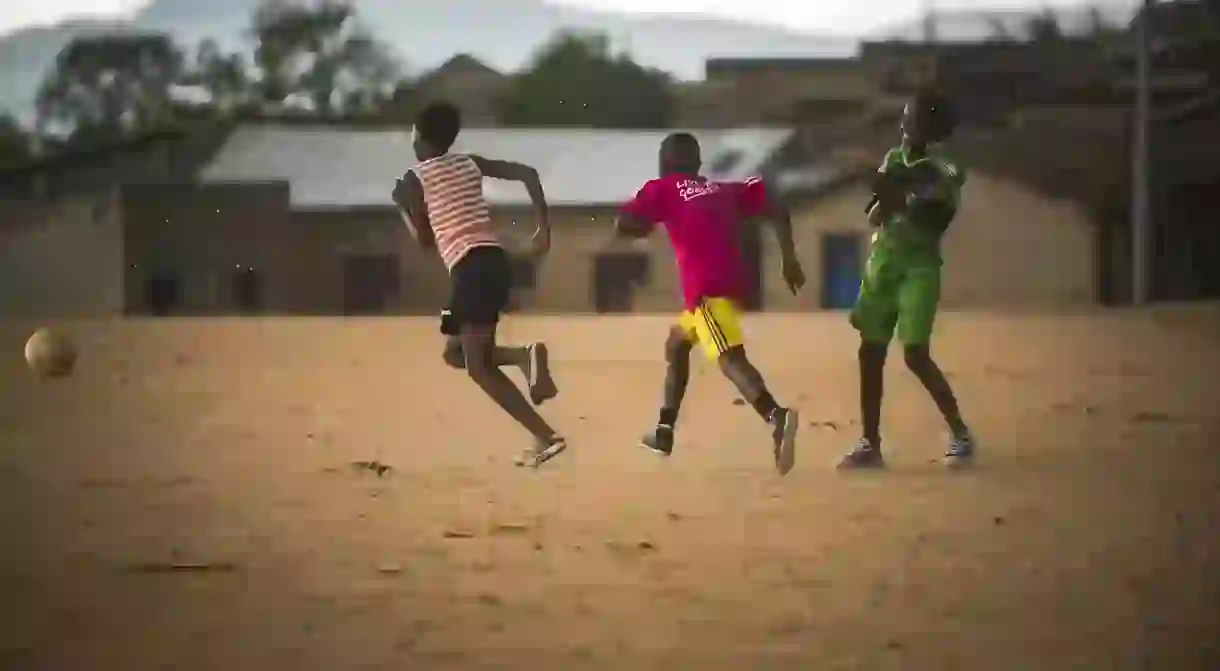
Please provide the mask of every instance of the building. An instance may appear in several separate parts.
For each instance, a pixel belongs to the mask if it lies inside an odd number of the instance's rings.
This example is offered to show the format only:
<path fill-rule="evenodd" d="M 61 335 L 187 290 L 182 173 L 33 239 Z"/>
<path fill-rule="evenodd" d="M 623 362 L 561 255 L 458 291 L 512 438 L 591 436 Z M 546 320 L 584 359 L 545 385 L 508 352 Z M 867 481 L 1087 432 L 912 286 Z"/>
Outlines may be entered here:
<path fill-rule="evenodd" d="M 1051 196 L 1011 177 L 971 169 L 958 216 L 945 240 L 942 252 L 945 260 L 942 306 L 952 309 L 1048 309 L 1095 304 L 1099 298 L 1098 225 L 1091 212 L 1075 201 Z M 835 162 L 781 174 L 779 182 L 787 187 L 792 208 L 796 244 L 809 281 L 804 292 L 795 298 L 788 293 L 777 272 L 764 272 L 763 303 L 770 309 L 850 309 L 855 300 L 872 233 L 863 211 L 871 197 L 871 181 L 877 165 L 863 165 L 854 159 L 847 164 Z M 778 265 L 778 250 L 770 244 L 764 246 L 764 265 Z"/>
<path fill-rule="evenodd" d="M 469 125 L 497 125 L 499 117 L 498 103 L 511 81 L 509 76 L 490 67 L 472 56 L 461 53 L 420 78 L 415 85 L 416 102 L 421 105 L 436 100 L 444 100 L 455 104 L 462 110 L 465 123 Z"/>
<path fill-rule="evenodd" d="M 881 83 L 859 58 L 712 58 L 705 63 L 705 80 L 678 85 L 675 93 L 678 123 L 686 126 L 722 128 L 754 124 L 824 127 L 868 114 L 878 104 L 886 105 L 890 97 L 882 88 Z"/>
<path fill-rule="evenodd" d="M 0 311 L 7 316 L 157 314 L 434 314 L 448 297 L 448 276 L 434 253 L 416 248 L 389 197 L 396 178 L 412 163 L 408 132 L 399 130 L 262 125 L 238 126 L 191 179 L 170 173 L 162 181 L 136 170 L 139 180 L 81 190 L 18 208 L 15 200 L 5 200 L 0 253 Z M 1125 193 L 1129 191 L 1128 148 L 1119 136 L 1029 122 L 1022 127 L 963 132 L 952 147 L 971 171 L 962 212 L 946 243 L 945 305 L 952 308 L 1055 307 L 1085 305 L 1123 297 L 1130 252 Z M 519 256 L 513 295 L 517 309 L 552 313 L 674 310 L 679 292 L 672 256 L 662 235 L 635 244 L 611 240 L 614 207 L 655 173 L 657 148 L 665 133 L 582 129 L 469 129 L 456 149 L 529 163 L 540 170 L 552 209 L 555 250 L 541 266 Z M 709 173 L 715 178 L 738 179 L 761 172 L 793 207 L 796 238 L 811 282 L 803 296 L 790 298 L 773 268 L 775 245 L 755 227 L 747 227 L 744 244 L 758 271 L 752 309 L 842 309 L 853 300 L 870 234 L 861 208 L 890 127 L 824 145 L 817 156 L 794 164 L 787 157 L 797 135 L 786 129 L 699 130 Z M 488 181 L 485 187 L 496 224 L 511 246 L 524 247 L 533 228 L 527 194 L 519 185 Z M 1207 164 L 1206 151 L 1198 150 L 1198 164 Z"/>
<path fill-rule="evenodd" d="M 239 127 L 200 174 L 201 186 L 127 186 L 119 191 L 117 206 L 126 229 L 127 311 L 206 313 L 241 311 L 302 314 L 435 313 L 448 298 L 448 278 L 436 255 L 416 249 L 389 197 L 395 181 L 413 161 L 408 132 L 398 131 L 262 126 Z M 678 293 L 672 259 L 662 239 L 635 246 L 614 246 L 610 230 L 614 209 L 656 172 L 656 152 L 666 132 L 610 131 L 578 129 L 471 129 L 464 131 L 455 150 L 526 162 L 540 171 L 551 207 L 555 251 L 537 268 L 525 256 L 519 257 L 514 299 L 521 310 L 563 312 L 672 309 Z M 729 131 L 698 131 L 710 175 L 737 180 L 764 170 L 792 133 L 783 129 L 741 129 Z M 523 248 L 534 228 L 528 197 L 522 186 L 489 180 L 484 187 L 497 226 L 510 244 Z"/>
<path fill-rule="evenodd" d="M 0 171 L 0 315 L 5 317 L 102 316 L 124 313 L 124 226 L 116 190 L 122 182 L 189 182 L 227 135 L 228 128 L 207 123 L 194 127 L 151 133 L 113 144 L 66 152 L 55 157 Z"/>

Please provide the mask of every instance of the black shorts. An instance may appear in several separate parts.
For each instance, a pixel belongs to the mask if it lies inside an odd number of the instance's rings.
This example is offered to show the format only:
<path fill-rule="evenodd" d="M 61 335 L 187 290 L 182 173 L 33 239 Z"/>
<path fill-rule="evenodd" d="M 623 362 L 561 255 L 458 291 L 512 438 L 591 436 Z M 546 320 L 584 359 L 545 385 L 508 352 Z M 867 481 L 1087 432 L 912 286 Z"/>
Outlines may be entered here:
<path fill-rule="evenodd" d="M 442 334 L 455 337 L 460 334 L 463 326 L 495 326 L 509 304 L 512 275 L 510 260 L 505 250 L 497 246 L 484 246 L 471 249 L 450 271 L 452 287 L 449 303 L 442 312 L 440 329 Z"/>

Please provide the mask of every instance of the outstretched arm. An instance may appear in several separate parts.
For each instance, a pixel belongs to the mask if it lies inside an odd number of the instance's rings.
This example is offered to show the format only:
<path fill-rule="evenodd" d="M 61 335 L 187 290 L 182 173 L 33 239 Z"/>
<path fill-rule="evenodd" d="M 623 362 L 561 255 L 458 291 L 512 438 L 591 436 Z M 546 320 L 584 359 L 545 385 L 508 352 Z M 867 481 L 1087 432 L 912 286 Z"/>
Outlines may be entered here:
<path fill-rule="evenodd" d="M 636 214 L 626 211 L 620 211 L 617 215 L 614 222 L 614 233 L 617 238 L 631 239 L 635 239 L 647 237 L 651 232 L 653 227 L 650 221 Z"/>
<path fill-rule="evenodd" d="M 410 171 L 397 181 L 392 197 L 397 206 L 413 237 L 421 247 L 428 248 L 435 246 L 435 239 L 433 230 L 431 226 L 426 204 L 422 185 L 414 172 Z"/>
<path fill-rule="evenodd" d="M 524 185 L 535 209 L 539 231 L 550 239 L 549 210 L 542 184 L 537 170 L 530 166 L 517 162 L 489 159 L 471 154 L 471 159 L 485 177 L 496 179 L 519 182 Z"/>
<path fill-rule="evenodd" d="M 772 198 L 768 198 L 760 214 L 763 219 L 770 227 L 774 233 L 781 253 L 781 257 L 785 260 L 796 260 L 796 253 L 791 220 L 791 215 L 787 206 Z"/>
<path fill-rule="evenodd" d="M 638 239 L 647 237 L 658 222 L 664 218 L 664 199 L 660 196 L 661 191 L 655 181 L 650 181 L 640 188 L 633 197 L 619 208 L 614 224 L 614 234 L 616 239 Z"/>
<path fill-rule="evenodd" d="M 781 271 L 790 291 L 795 295 L 802 289 L 806 281 L 801 264 L 797 257 L 793 235 L 790 211 L 784 204 L 768 196 L 765 201 L 759 214 L 765 222 L 769 224 L 775 235 L 781 254 Z"/>

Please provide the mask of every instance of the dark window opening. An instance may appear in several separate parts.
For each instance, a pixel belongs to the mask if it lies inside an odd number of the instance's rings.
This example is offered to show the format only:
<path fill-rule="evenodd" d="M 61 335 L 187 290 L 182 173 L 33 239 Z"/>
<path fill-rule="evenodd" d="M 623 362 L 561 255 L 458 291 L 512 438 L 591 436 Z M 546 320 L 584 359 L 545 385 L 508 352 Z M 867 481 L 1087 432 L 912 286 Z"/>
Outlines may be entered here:
<path fill-rule="evenodd" d="M 399 287 L 399 273 L 397 257 L 389 255 L 383 256 L 347 256 L 343 262 L 343 310 L 346 315 L 375 314 L 385 312 L 398 295 Z"/>
<path fill-rule="evenodd" d="M 650 275 L 650 259 L 646 254 L 638 252 L 615 252 L 600 254 L 595 258 L 593 284 L 595 310 L 599 313 L 630 312 L 633 306 L 633 295 L 636 287 L 647 283 Z"/>
<path fill-rule="evenodd" d="M 145 281 L 145 300 L 150 314 L 161 316 L 168 315 L 181 305 L 182 299 L 180 281 L 176 275 L 166 272 L 158 272 Z"/>
<path fill-rule="evenodd" d="M 515 289 L 521 289 L 532 290 L 536 288 L 537 280 L 537 265 L 535 259 L 529 257 L 519 256 L 515 256 L 510 260 L 511 268 L 511 286 Z"/>
<path fill-rule="evenodd" d="M 262 275 L 250 268 L 243 268 L 238 270 L 231 275 L 231 281 L 233 304 L 241 313 L 256 313 L 262 310 L 263 286 Z"/>

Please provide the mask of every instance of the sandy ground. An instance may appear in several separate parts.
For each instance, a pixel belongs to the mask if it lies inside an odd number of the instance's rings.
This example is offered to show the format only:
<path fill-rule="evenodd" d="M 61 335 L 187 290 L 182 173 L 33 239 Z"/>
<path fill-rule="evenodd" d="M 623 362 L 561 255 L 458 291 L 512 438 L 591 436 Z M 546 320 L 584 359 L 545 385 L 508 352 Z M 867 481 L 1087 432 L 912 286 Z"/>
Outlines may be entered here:
<path fill-rule="evenodd" d="M 889 372 L 885 430 L 893 467 L 885 474 L 836 474 L 831 463 L 856 438 L 853 334 L 839 315 L 759 317 L 749 324 L 753 353 L 778 396 L 804 411 L 797 469 L 785 479 L 772 472 L 765 429 L 709 365 L 695 373 L 677 453 L 666 461 L 635 447 L 654 417 L 662 373 L 659 352 L 667 323 L 660 318 L 511 319 L 505 338 L 549 340 L 562 395 L 544 410 L 572 438 L 570 452 L 536 472 L 513 468 L 511 459 L 528 441 L 462 375 L 443 368 L 433 320 L 200 320 L 61 324 L 82 345 L 81 367 L 71 379 L 41 383 L 21 367 L 21 344 L 31 325 L 7 323 L 0 330 L 0 521 L 0 669 L 31 670 L 653 669 L 975 669 L 1023 671 L 1216 668 L 1220 613 L 1220 320 L 1115 313 L 1067 317 L 952 315 L 945 317 L 937 349 L 983 444 L 980 462 L 971 473 L 947 473 L 934 463 L 945 443 L 933 406 L 895 356 Z M 374 460 L 393 467 L 381 476 L 351 464 Z"/>

